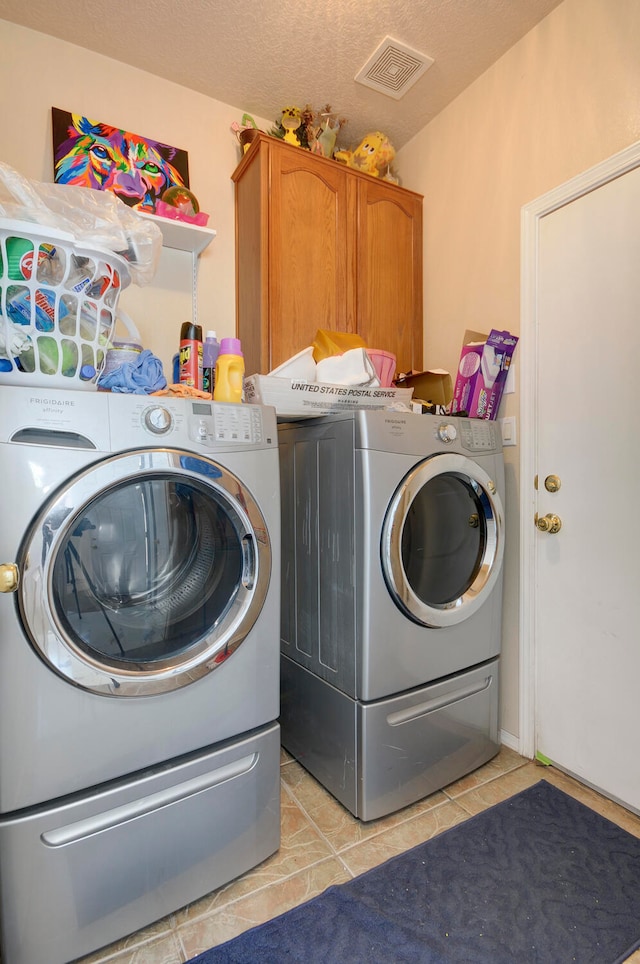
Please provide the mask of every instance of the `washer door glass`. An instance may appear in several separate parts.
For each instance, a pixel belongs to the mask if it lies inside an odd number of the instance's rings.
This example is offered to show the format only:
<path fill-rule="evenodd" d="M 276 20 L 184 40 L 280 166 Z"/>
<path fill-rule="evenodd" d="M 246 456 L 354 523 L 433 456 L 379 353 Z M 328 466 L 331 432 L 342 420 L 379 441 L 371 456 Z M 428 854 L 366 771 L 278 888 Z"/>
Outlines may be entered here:
<path fill-rule="evenodd" d="M 392 597 L 401 610 L 415 621 L 427 626 L 440 627 L 460 622 L 477 610 L 488 596 L 501 572 L 503 553 L 503 509 L 495 484 L 479 465 L 461 455 L 447 454 L 432 457 L 414 468 L 397 489 L 389 506 L 383 527 L 381 546 L 382 569 Z"/>
<path fill-rule="evenodd" d="M 270 549 L 264 520 L 251 495 L 235 476 L 211 461 L 176 451 L 144 451 L 106 459 L 71 482 L 44 510 L 32 529 L 26 548 L 21 597 L 23 619 L 40 654 L 63 676 L 91 691 L 123 696 L 144 695 L 184 686 L 221 665 L 246 636 L 263 606 L 270 575 Z"/>

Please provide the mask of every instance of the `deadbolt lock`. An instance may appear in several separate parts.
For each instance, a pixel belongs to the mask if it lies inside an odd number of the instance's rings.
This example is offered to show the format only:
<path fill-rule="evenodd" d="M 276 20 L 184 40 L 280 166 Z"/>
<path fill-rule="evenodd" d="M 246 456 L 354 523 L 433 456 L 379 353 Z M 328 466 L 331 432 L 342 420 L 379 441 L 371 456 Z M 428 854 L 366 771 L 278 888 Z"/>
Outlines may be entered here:
<path fill-rule="evenodd" d="M 549 513 L 540 518 L 536 513 L 535 524 L 538 530 L 552 534 L 559 532 L 562 526 L 562 522 L 559 516 Z"/>
<path fill-rule="evenodd" d="M 553 474 L 546 477 L 544 484 L 545 488 L 548 492 L 553 493 L 557 492 L 561 487 L 561 482 L 560 478 L 556 475 Z"/>

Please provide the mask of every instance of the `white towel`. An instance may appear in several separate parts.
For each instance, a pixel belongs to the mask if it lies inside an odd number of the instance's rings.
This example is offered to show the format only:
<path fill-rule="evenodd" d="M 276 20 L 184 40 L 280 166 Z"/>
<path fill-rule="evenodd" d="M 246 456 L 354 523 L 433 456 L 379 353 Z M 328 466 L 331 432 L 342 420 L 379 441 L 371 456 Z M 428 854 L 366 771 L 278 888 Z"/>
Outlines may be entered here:
<path fill-rule="evenodd" d="M 354 386 L 379 387 L 380 383 L 373 365 L 364 348 L 355 348 L 345 352 L 341 355 L 330 356 L 318 362 L 316 369 L 317 381 L 330 384 Z"/>

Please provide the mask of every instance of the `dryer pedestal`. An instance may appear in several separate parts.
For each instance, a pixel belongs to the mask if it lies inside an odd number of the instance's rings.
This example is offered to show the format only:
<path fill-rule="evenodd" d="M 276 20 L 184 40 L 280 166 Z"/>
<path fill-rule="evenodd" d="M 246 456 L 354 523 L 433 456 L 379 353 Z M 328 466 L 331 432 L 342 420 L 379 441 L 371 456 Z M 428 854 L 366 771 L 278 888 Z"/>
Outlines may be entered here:
<path fill-rule="evenodd" d="M 494 756 L 498 750 L 498 674 L 501 643 L 504 469 L 499 432 L 495 422 L 394 412 L 358 410 L 337 415 L 279 425 L 282 536 L 281 611 L 281 721 L 283 745 L 356 816 L 367 821 L 395 811 L 455 781 Z"/>
<path fill-rule="evenodd" d="M 498 727 L 499 660 L 495 659 L 446 679 L 388 698 L 365 704 L 348 696 L 286 656 L 281 657 L 281 737 L 283 746 L 354 815 L 364 821 L 380 818 L 427 796 L 460 778 L 490 760 L 499 750 Z"/>

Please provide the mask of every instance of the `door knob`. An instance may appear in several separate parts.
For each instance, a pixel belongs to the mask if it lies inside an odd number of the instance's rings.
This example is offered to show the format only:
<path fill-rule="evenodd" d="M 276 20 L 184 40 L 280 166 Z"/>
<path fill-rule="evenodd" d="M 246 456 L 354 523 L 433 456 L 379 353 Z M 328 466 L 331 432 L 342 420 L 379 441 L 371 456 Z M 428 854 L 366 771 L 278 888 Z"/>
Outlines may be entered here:
<path fill-rule="evenodd" d="M 17 565 L 10 563 L 5 564 L 0 564 L 0 592 L 9 593 L 17 590 L 19 582 L 19 571 Z"/>
<path fill-rule="evenodd" d="M 555 514 L 548 513 L 543 517 L 538 517 L 536 514 L 535 523 L 538 530 L 552 534 L 559 532 L 562 526 L 562 520 Z"/>

